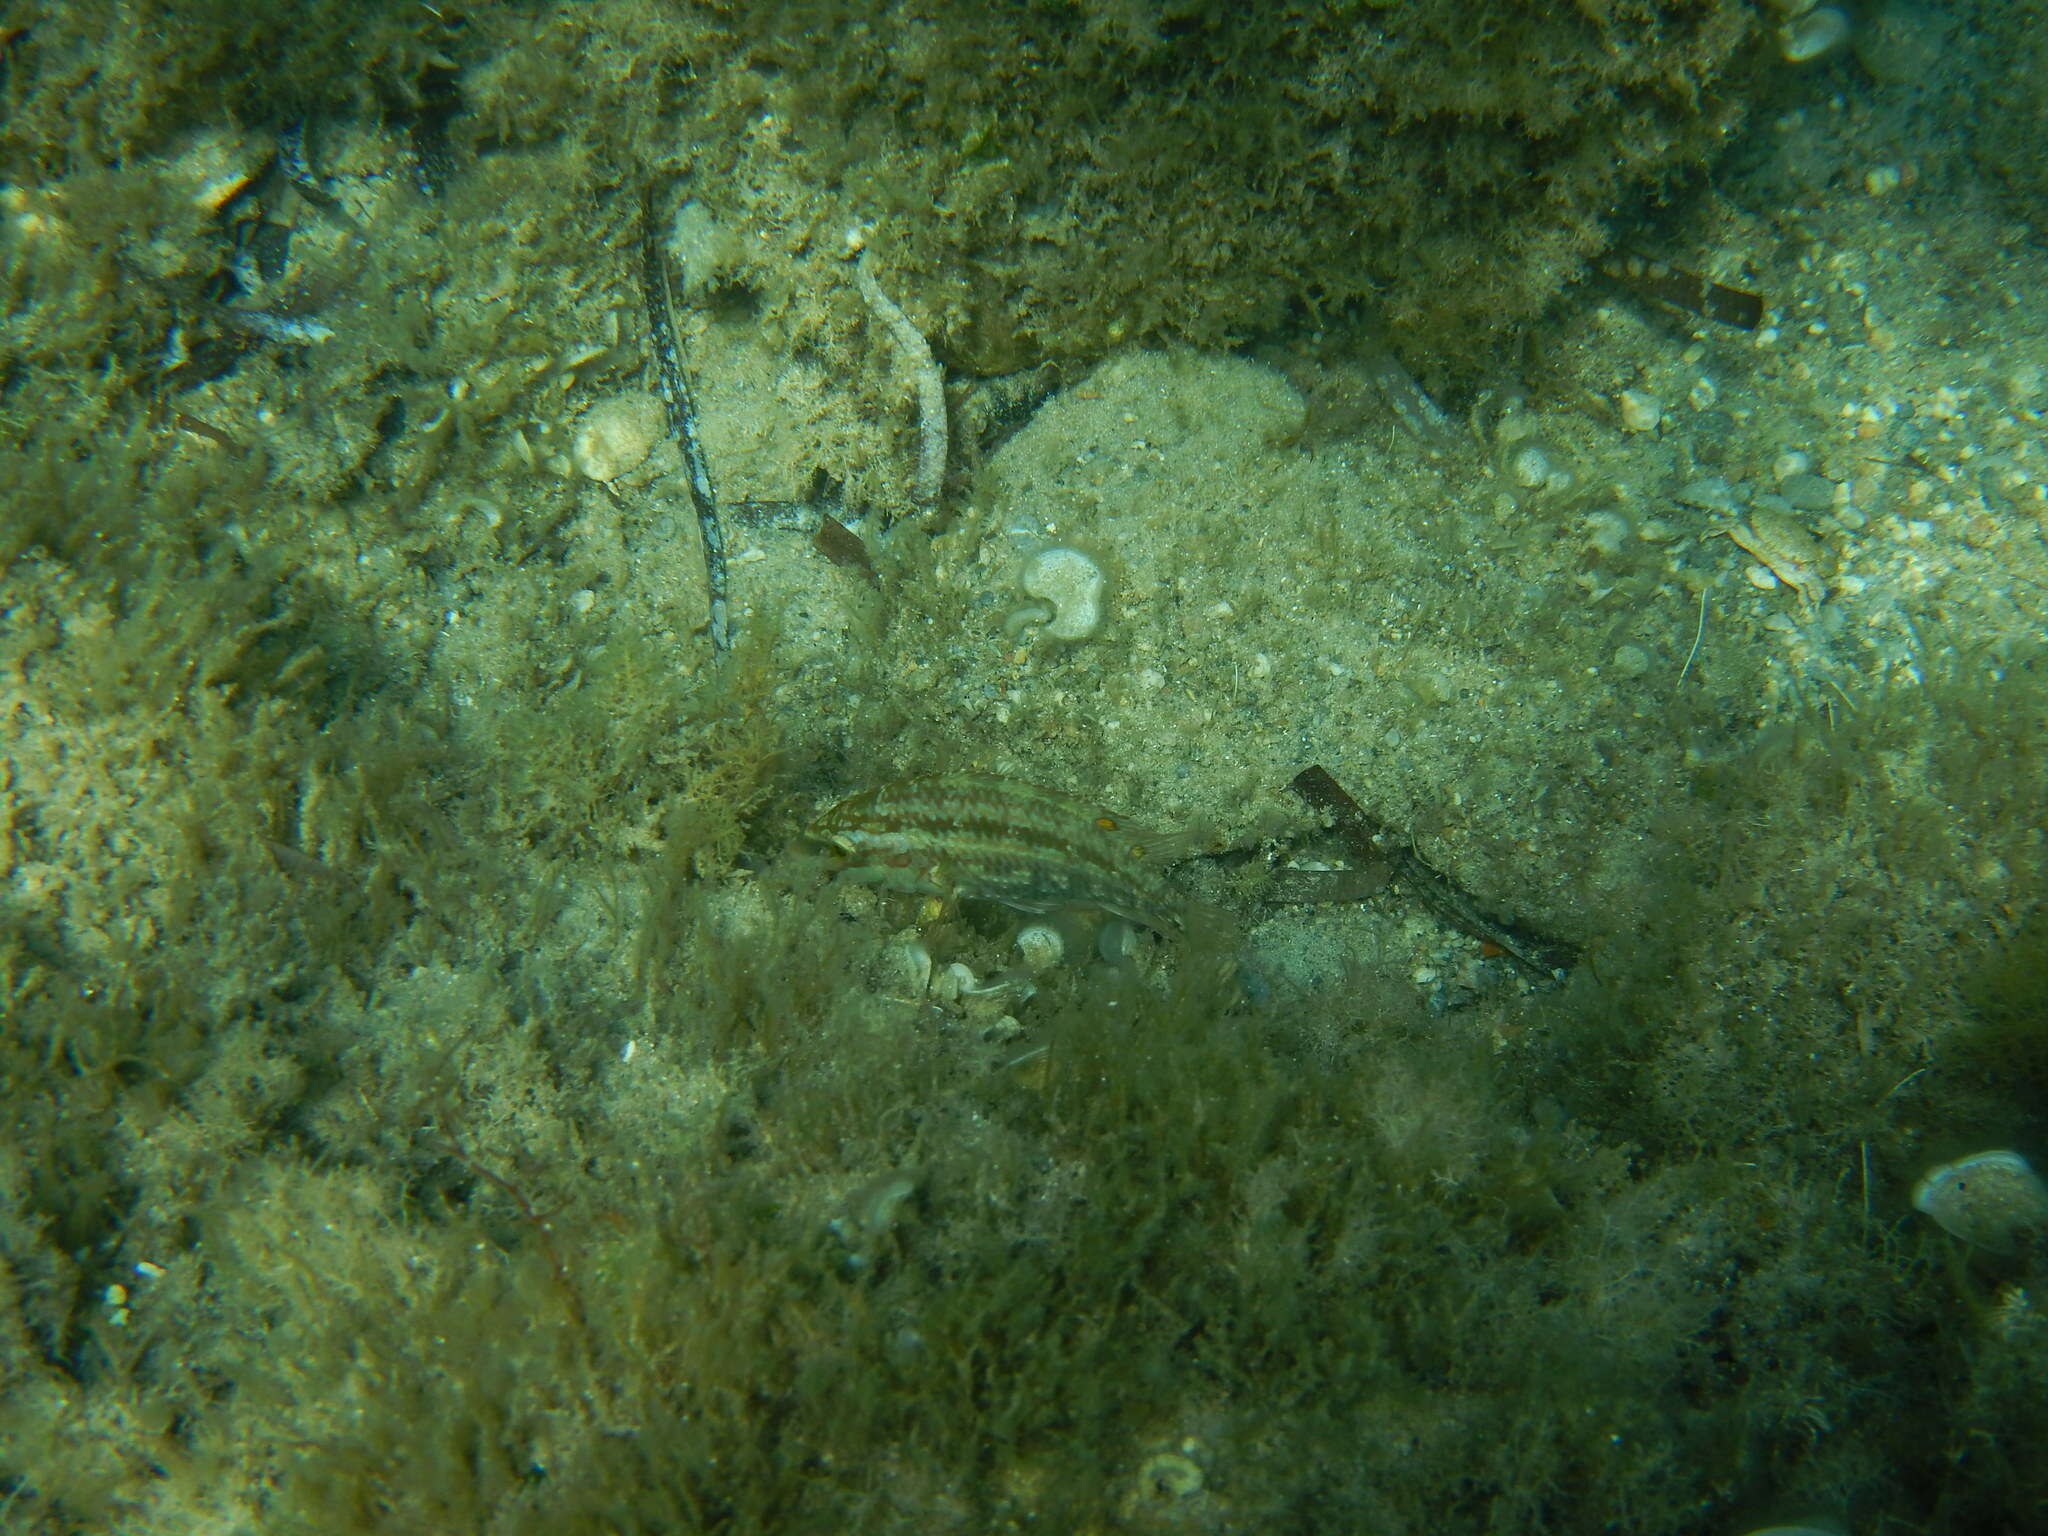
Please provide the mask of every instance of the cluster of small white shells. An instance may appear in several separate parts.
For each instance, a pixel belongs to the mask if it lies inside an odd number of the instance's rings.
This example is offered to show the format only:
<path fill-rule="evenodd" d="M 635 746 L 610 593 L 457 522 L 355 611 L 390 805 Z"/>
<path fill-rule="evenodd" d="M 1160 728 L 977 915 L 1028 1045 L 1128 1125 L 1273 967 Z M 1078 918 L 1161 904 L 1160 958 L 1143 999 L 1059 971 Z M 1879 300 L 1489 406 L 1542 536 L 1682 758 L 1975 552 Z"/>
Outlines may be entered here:
<path fill-rule="evenodd" d="M 1953 1236 L 1974 1246 L 1997 1252 L 2009 1252 L 2030 1237 L 2048 1234 L 2048 1187 L 2020 1153 L 2002 1149 L 1973 1154 L 1939 1166 L 1925 1173 L 1912 1190 L 1912 1204 Z"/>
<path fill-rule="evenodd" d="M 904 938 L 884 949 L 870 977 L 886 994 L 907 1000 L 927 997 L 947 1005 L 1019 991 L 1029 997 L 1031 987 L 1013 972 L 984 983 L 970 966 L 957 960 L 939 967 L 923 944 L 914 938 Z M 1065 957 L 1066 943 L 1056 928 L 1046 923 L 1031 923 L 1019 930 L 1013 942 L 1017 955 L 1016 971 L 1033 976 L 1059 965 Z"/>

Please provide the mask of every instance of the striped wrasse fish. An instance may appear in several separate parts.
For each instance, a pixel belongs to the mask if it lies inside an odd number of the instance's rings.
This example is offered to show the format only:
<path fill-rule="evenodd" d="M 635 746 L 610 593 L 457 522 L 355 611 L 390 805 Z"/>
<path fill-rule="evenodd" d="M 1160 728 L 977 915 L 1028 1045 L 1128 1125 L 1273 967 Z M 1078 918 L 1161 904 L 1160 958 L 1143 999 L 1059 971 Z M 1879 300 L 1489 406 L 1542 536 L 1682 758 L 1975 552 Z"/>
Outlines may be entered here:
<path fill-rule="evenodd" d="M 1208 840 L 1200 832 L 1162 837 L 1141 833 L 1119 818 L 1057 791 L 988 773 L 952 773 L 905 779 L 860 792 L 830 807 L 808 829 L 843 858 L 842 877 L 942 899 L 985 899 L 1031 914 L 1073 909 L 1106 913 L 1169 935 L 1181 935 L 1188 906 L 1160 877 L 1161 868 L 1203 850 Z"/>

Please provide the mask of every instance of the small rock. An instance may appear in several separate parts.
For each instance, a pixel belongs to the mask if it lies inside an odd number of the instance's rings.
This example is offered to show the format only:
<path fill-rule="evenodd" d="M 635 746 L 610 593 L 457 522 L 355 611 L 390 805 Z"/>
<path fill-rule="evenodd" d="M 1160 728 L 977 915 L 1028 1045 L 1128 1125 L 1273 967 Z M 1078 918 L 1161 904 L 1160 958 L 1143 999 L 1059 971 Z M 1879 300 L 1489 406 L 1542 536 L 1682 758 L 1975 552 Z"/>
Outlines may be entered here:
<path fill-rule="evenodd" d="M 1622 390 L 1618 397 L 1619 414 L 1623 428 L 1631 432 L 1651 432 L 1657 429 L 1663 418 L 1663 410 L 1660 400 L 1653 394 L 1644 391 Z"/>
<path fill-rule="evenodd" d="M 1205 1480 L 1202 1469 L 1191 1457 L 1175 1452 L 1165 1452 L 1150 1457 L 1141 1468 L 1140 1481 L 1143 1491 L 1154 1498 L 1188 1498 L 1201 1491 Z"/>
<path fill-rule="evenodd" d="M 1833 507 L 1836 487 L 1833 482 L 1819 475 L 1807 472 L 1790 475 L 1780 482 L 1779 491 L 1787 503 L 1797 510 L 1814 513 L 1824 512 Z"/>
<path fill-rule="evenodd" d="M 1791 18 L 1778 27 L 1777 34 L 1781 55 L 1787 62 L 1801 64 L 1817 61 L 1831 54 L 1849 39 L 1852 29 L 1848 14 L 1837 6 L 1823 5 Z"/>
<path fill-rule="evenodd" d="M 1712 476 L 1691 481 L 1677 491 L 1674 498 L 1679 504 L 1698 509 L 1734 515 L 1742 509 L 1732 485 L 1724 477 Z"/>
<path fill-rule="evenodd" d="M 1650 671 L 1653 661 L 1646 649 L 1633 644 L 1623 644 L 1616 649 L 1613 658 L 1614 669 L 1623 677 L 1633 679 L 1642 677 Z"/>

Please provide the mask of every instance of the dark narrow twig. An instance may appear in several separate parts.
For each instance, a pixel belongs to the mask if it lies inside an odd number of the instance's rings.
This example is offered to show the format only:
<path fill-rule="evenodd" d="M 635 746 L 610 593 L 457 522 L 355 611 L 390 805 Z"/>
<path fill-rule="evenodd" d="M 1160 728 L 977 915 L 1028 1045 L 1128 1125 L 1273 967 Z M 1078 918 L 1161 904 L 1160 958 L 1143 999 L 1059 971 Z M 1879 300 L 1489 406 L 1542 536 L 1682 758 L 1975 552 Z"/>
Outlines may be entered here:
<path fill-rule="evenodd" d="M 643 286 L 657 377 L 672 434 L 681 447 L 690 495 L 700 528 L 710 612 L 709 630 L 714 652 L 724 653 L 730 643 L 725 543 L 717 502 L 696 427 L 696 411 L 680 358 L 673 317 L 674 303 L 668 264 L 656 231 L 652 187 L 644 190 L 640 236 Z"/>
<path fill-rule="evenodd" d="M 1390 860 L 1397 880 L 1443 924 L 1498 948 L 1504 958 L 1528 980 L 1542 986 L 1556 986 L 1579 958 L 1576 946 L 1529 935 L 1483 912 L 1469 893 L 1426 863 L 1384 823 L 1363 808 L 1325 769 L 1315 765 L 1295 776 L 1291 787 L 1312 807 L 1330 814 L 1333 829 L 1363 858 Z"/>

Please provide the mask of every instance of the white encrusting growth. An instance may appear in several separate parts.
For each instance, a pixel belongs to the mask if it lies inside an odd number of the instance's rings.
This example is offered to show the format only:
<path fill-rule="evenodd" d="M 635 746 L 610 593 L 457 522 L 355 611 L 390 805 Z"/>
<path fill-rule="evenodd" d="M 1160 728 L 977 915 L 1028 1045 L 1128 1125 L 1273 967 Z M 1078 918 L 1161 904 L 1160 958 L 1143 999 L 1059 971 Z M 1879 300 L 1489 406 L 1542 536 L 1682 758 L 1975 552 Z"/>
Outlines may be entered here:
<path fill-rule="evenodd" d="M 1107 578 L 1099 563 L 1081 550 L 1056 544 L 1036 553 L 1025 563 L 1017 584 L 1024 595 L 1037 600 L 1014 611 L 1004 623 L 1005 635 L 1014 638 L 1031 625 L 1042 625 L 1045 637 L 1066 642 L 1085 640 L 1098 632 L 1104 619 Z"/>

